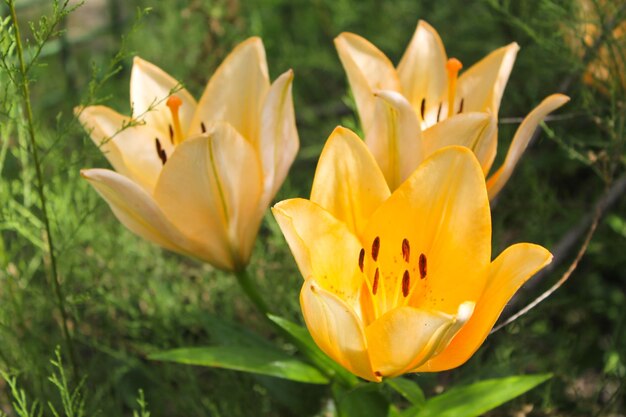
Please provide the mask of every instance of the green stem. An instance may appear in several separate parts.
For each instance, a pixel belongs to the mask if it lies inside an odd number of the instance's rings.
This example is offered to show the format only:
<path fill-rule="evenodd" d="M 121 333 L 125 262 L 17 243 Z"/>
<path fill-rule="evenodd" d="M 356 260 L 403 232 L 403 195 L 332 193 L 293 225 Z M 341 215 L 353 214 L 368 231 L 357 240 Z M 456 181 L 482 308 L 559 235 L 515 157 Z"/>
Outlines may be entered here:
<path fill-rule="evenodd" d="M 265 319 L 272 323 L 274 323 L 269 319 L 268 315 L 270 311 L 265 301 L 260 294 L 254 282 L 247 271 L 248 270 L 244 268 L 234 272 L 239 284 L 248 298 L 255 306 Z"/>
<path fill-rule="evenodd" d="M 59 277 L 49 217 L 47 209 L 42 170 L 37 149 L 37 145 L 35 136 L 34 121 L 30 97 L 30 92 L 29 83 L 21 39 L 17 15 L 15 7 L 14 0 L 7 1 L 10 10 L 11 18 L 15 32 L 16 52 L 20 64 L 21 86 L 22 92 L 27 119 L 27 125 L 30 142 L 30 148 L 35 167 L 37 183 L 36 187 L 41 206 L 42 214 L 42 220 L 45 227 L 48 253 L 50 261 L 50 267 L 49 272 L 52 278 L 54 291 L 61 316 L 63 334 L 66 342 L 73 374 L 75 381 L 78 381 L 78 376 L 73 343 L 68 326 L 68 315 L 65 307 L 64 298 Z"/>

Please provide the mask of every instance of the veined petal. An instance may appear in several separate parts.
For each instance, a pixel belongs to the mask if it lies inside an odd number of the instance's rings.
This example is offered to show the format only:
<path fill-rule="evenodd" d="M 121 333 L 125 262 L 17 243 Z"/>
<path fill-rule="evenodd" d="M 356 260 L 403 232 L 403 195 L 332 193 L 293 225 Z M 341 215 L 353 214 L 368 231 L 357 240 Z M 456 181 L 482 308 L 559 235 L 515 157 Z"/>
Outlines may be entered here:
<path fill-rule="evenodd" d="M 377 116 L 365 140 L 366 143 L 380 167 L 391 190 L 395 189 L 412 174 L 423 159 L 421 129 L 417 117 L 410 104 L 400 93 L 386 90 L 375 91 L 376 101 L 376 110 Z"/>
<path fill-rule="evenodd" d="M 363 142 L 351 130 L 338 126 L 332 133 L 326 143 L 319 160 L 313 183 L 311 195 L 311 201 L 318 204 L 348 226 L 352 233 L 361 236 L 367 222 L 372 214 L 390 194 L 389 189 L 381 172 L 374 159 Z"/>
<path fill-rule="evenodd" d="M 280 202 L 273 207 L 272 211 L 284 235 L 297 263 L 301 273 L 305 280 L 314 278 L 319 285 L 326 290 L 334 293 L 354 308 L 358 303 L 359 294 L 363 279 L 358 269 L 358 260 L 361 244 L 344 223 L 338 220 L 325 210 L 311 201 L 302 199 L 291 199 Z"/>
<path fill-rule="evenodd" d="M 509 179 L 526 148 L 534 132 L 541 121 L 551 112 L 562 106 L 569 101 L 569 97 L 561 94 L 554 94 L 541 101 L 543 102 L 529 113 L 518 128 L 514 136 L 503 164 L 494 174 L 489 177 L 487 184 L 490 199 L 493 199 L 500 191 Z"/>
<path fill-rule="evenodd" d="M 105 106 L 91 106 L 83 108 L 77 108 L 75 111 L 81 123 L 89 133 L 94 143 L 98 145 L 116 171 L 141 185 L 150 194 L 154 188 L 162 168 L 163 163 L 159 157 L 156 148 L 156 140 L 159 139 L 166 156 L 170 156 L 173 151 L 173 147 L 168 138 L 161 137 L 163 133 L 146 124 L 140 124 L 130 125 L 132 120 Z"/>
<path fill-rule="evenodd" d="M 143 188 L 124 176 L 108 169 L 86 169 L 81 171 L 81 176 L 86 179 L 107 202 L 115 215 L 121 223 L 134 233 L 143 238 L 170 250 L 186 254 L 191 253 L 184 248 L 188 246 L 186 240 L 175 227 L 164 215 L 153 199 Z"/>
<path fill-rule="evenodd" d="M 192 122 L 190 134 L 201 133 L 201 123 L 207 125 L 212 121 L 224 121 L 230 124 L 248 141 L 256 148 L 258 148 L 260 115 L 264 100 L 270 85 L 265 52 L 261 39 L 257 37 L 251 37 L 234 48 L 219 67 L 211 78 L 198 104 L 197 110 Z"/>
<path fill-rule="evenodd" d="M 189 139 L 180 144 L 165 166 L 157 184 L 154 195 L 157 202 L 169 219 L 188 237 L 199 244 L 204 250 L 202 257 L 213 265 L 229 270 L 246 265 L 260 224 L 262 213 L 257 209 L 262 191 L 262 174 L 257 155 L 252 146 L 232 127 L 224 122 L 209 126 L 208 134 Z"/>
<path fill-rule="evenodd" d="M 492 52 L 480 61 L 472 66 L 459 77 L 456 95 L 458 103 L 463 98 L 465 111 L 479 111 L 479 112 L 490 111 L 497 118 L 500 105 L 501 99 L 514 63 L 519 47 L 518 43 L 511 43 Z"/>
<path fill-rule="evenodd" d="M 432 353 L 436 347 L 440 339 L 454 323 L 454 317 L 442 312 L 421 310 L 413 307 L 403 306 L 390 311 L 368 326 L 365 330 L 372 366 L 375 371 L 386 377 L 391 377 L 399 375 L 411 369 L 413 364 Z"/>
<path fill-rule="evenodd" d="M 379 382 L 381 377 L 374 375 L 367 350 L 367 344 L 362 324 L 350 306 L 334 294 L 325 290 L 312 279 L 308 279 L 304 284 L 301 291 L 300 300 L 306 324 L 313 338 L 322 351 L 351 372 L 360 377 L 370 381 Z"/>
<path fill-rule="evenodd" d="M 394 66 L 382 52 L 367 40 L 355 34 L 344 32 L 334 39 L 335 44 L 339 57 L 346 72 L 350 86 L 354 95 L 362 127 L 366 137 L 376 116 L 375 107 L 375 99 L 373 95 L 373 90 L 384 90 L 401 91 L 401 86 Z"/>
<path fill-rule="evenodd" d="M 420 20 L 413 36 L 397 68 L 398 75 L 402 86 L 402 91 L 413 107 L 415 113 L 421 116 L 422 108 L 422 101 L 424 101 L 424 110 L 426 114 L 431 108 L 438 108 L 440 100 L 447 88 L 447 77 L 446 68 L 447 56 L 440 36 L 434 28 L 424 21 Z"/>
<path fill-rule="evenodd" d="M 438 123 L 427 129 L 423 133 L 423 138 L 424 154 L 429 155 L 446 146 L 457 145 L 467 147 L 473 151 L 480 163 L 484 174 L 487 174 L 492 164 L 496 154 L 497 146 L 497 121 L 490 114 L 486 113 L 470 112 L 455 115 Z"/>
<path fill-rule="evenodd" d="M 467 323 L 452 340 L 449 346 L 415 371 L 420 372 L 434 372 L 448 370 L 459 366 L 466 362 L 482 344 L 508 301 L 521 286 L 540 269 L 551 262 L 553 256 L 544 248 L 535 244 L 521 243 L 509 247 L 493 261 L 489 268 L 488 281 L 484 291 L 477 303 L 473 315 Z"/>
<path fill-rule="evenodd" d="M 155 65 L 138 57 L 134 57 L 130 83 L 130 94 L 133 117 L 145 120 L 148 125 L 161 132 L 168 132 L 172 119 L 171 113 L 166 104 L 167 98 L 172 94 L 181 99 L 182 103 L 179 112 L 180 121 L 183 132 L 187 132 L 196 107 L 196 102 L 186 89 L 182 88 L 181 84 L 171 76 Z M 160 139 L 170 141 L 170 137 Z"/>
<path fill-rule="evenodd" d="M 483 173 L 473 153 L 465 147 L 447 147 L 430 155 L 374 214 L 367 226 L 365 234 L 366 248 L 376 240 L 380 278 L 377 297 L 383 314 L 400 303 L 426 310 L 440 311 L 449 314 L 455 314 L 459 305 L 466 301 L 476 301 L 482 292 L 485 282 L 485 271 L 489 264 L 491 247 L 491 217 Z M 409 277 L 409 295 L 403 295 L 404 273 Z M 404 242 L 406 238 L 410 251 L 405 258 Z"/>
<path fill-rule="evenodd" d="M 293 70 L 289 70 L 276 79 L 269 90 L 263 106 L 261 121 L 260 139 L 257 150 L 261 157 L 264 177 L 264 196 L 262 204 L 264 211 L 266 206 L 275 195 L 284 181 L 297 153 L 299 146 L 299 138 L 296 126 L 292 95 Z"/>

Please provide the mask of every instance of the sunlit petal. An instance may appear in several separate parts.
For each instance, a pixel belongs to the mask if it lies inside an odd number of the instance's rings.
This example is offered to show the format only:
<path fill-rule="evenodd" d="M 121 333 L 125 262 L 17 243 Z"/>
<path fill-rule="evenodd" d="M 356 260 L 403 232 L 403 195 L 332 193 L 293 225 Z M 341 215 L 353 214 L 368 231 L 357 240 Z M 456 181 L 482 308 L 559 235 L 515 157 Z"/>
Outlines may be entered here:
<path fill-rule="evenodd" d="M 355 314 L 351 307 L 334 294 L 323 289 L 312 277 L 303 284 L 300 300 L 305 321 L 310 332 L 320 349 L 337 362 L 356 375 L 371 381 L 380 381 L 380 377 L 376 376 L 372 370 L 367 350 L 367 344 L 361 322 Z"/>
<path fill-rule="evenodd" d="M 418 119 L 409 102 L 399 93 L 387 90 L 375 91 L 377 117 L 366 137 L 365 141 L 384 175 L 391 191 L 395 189 L 412 174 L 423 158 L 421 130 Z"/>
<path fill-rule="evenodd" d="M 227 265 L 228 269 L 240 267 L 247 263 L 261 219 L 258 206 L 262 190 L 262 174 L 257 155 L 252 146 L 229 124 L 219 123 L 209 128 L 206 135 L 189 139 L 178 146 L 164 168 L 154 193 L 155 199 L 163 211 L 188 238 L 200 244 L 204 249 L 204 257 L 213 265 Z"/>
<path fill-rule="evenodd" d="M 346 224 L 356 236 L 361 236 L 367 221 L 371 215 L 389 195 L 389 189 L 381 172 L 375 161 L 365 145 L 352 131 L 338 126 L 330 136 L 321 154 L 312 187 L 311 200 L 330 212 L 333 216 Z"/>
<path fill-rule="evenodd" d="M 305 279 L 314 278 L 321 287 L 336 294 L 344 299 L 350 305 L 354 307 L 357 303 L 362 282 L 362 278 L 358 270 L 358 258 L 361 247 L 360 243 L 344 223 L 338 220 L 325 210 L 311 201 L 302 199 L 289 199 L 281 202 L 274 206 L 272 211 L 284 235 L 298 265 L 302 275 Z"/>
<path fill-rule="evenodd" d="M 376 115 L 375 110 L 375 99 L 372 91 L 379 90 L 401 91 L 401 86 L 394 66 L 382 52 L 367 40 L 357 35 L 344 32 L 335 38 L 335 45 L 348 78 L 349 83 L 355 99 L 362 126 L 366 136 Z"/>
<path fill-rule="evenodd" d="M 232 125 L 242 137 L 249 141 L 256 149 L 258 145 L 260 117 L 262 106 L 270 85 L 265 52 L 261 39 L 257 37 L 252 37 L 236 46 L 218 68 L 211 78 L 200 100 L 190 128 L 190 134 L 201 133 L 203 123 L 207 126 L 210 121 L 225 121 Z"/>
<path fill-rule="evenodd" d="M 482 295 L 476 304 L 474 313 L 466 325 L 462 327 L 460 331 L 445 350 L 416 370 L 418 372 L 433 372 L 451 369 L 464 364 L 482 344 L 508 301 L 521 286 L 540 269 L 551 262 L 552 256 L 545 248 L 534 244 L 520 243 L 508 248 L 490 265 L 488 275 L 488 282 Z"/>
<path fill-rule="evenodd" d="M 397 68 L 398 75 L 401 83 L 404 96 L 409 100 L 416 114 L 421 116 L 423 100 L 425 112 L 433 108 L 437 108 L 440 100 L 446 90 L 447 80 L 445 68 L 447 57 L 442 41 L 435 29 L 424 21 L 420 20 L 417 28 Z"/>
<path fill-rule="evenodd" d="M 456 115 L 432 126 L 423 132 L 423 138 L 424 154 L 429 155 L 446 146 L 455 145 L 465 146 L 472 150 L 481 164 L 482 169 L 485 174 L 489 171 L 496 154 L 497 142 L 497 121 L 487 113 L 470 112 Z"/>
<path fill-rule="evenodd" d="M 518 43 L 511 43 L 492 52 L 480 61 L 472 66 L 459 77 L 456 95 L 458 103 L 463 98 L 465 111 L 478 111 L 480 112 L 489 111 L 497 118 L 501 99 L 514 63 L 519 47 Z"/>
<path fill-rule="evenodd" d="M 503 164 L 487 181 L 487 185 L 490 198 L 493 199 L 501 190 L 512 174 L 519 160 L 524 152 L 538 125 L 549 113 L 560 107 L 569 101 L 569 97 L 561 94 L 553 94 L 545 99 L 530 113 L 526 117 L 518 128 L 514 136 Z"/>
<path fill-rule="evenodd" d="M 133 117 L 145 120 L 148 125 L 161 132 L 168 132 L 172 119 L 170 111 L 165 104 L 167 99 L 172 93 L 183 101 L 179 111 L 181 126 L 185 133 L 189 128 L 190 123 L 196 108 L 196 101 L 179 82 L 155 65 L 135 56 L 131 73 L 130 94 Z M 160 139 L 170 141 L 169 137 Z"/>

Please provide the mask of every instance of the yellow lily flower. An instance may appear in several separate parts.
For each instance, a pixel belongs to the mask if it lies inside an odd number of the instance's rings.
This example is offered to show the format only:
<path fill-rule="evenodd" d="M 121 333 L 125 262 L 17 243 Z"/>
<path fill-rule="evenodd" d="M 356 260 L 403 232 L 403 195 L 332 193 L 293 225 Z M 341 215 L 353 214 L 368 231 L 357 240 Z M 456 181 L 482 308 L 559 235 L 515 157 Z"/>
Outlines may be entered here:
<path fill-rule="evenodd" d="M 289 69 L 270 85 L 264 47 L 260 39 L 254 36 L 237 46 L 215 72 L 198 102 L 173 78 L 154 65 L 135 57 L 131 75 L 130 92 L 133 117 L 126 117 L 105 106 L 92 106 L 76 110 L 79 119 L 115 169 L 85 169 L 80 172 L 107 202 L 118 219 L 132 232 L 167 249 L 199 258 L 225 270 L 239 270 L 248 263 L 257 232 L 264 213 L 285 178 L 299 147 L 291 93 L 293 74 Z"/>
<path fill-rule="evenodd" d="M 363 38 L 353 33 L 342 33 L 334 41 L 354 95 L 366 142 L 381 167 L 390 187 L 396 189 L 419 164 L 421 160 L 444 146 L 461 145 L 472 149 L 480 162 L 484 175 L 488 175 L 496 156 L 497 140 L 497 118 L 501 99 L 519 47 L 515 42 L 496 50 L 458 76 L 462 65 L 456 58 L 448 59 L 442 41 L 435 29 L 421 20 L 397 68 L 378 48 Z M 489 198 L 494 198 L 508 180 L 538 125 L 547 115 L 567 102 L 569 98 L 561 94 L 554 94 L 548 97 L 525 118 L 515 134 L 503 165 L 487 180 Z"/>
<path fill-rule="evenodd" d="M 273 213 L 284 234 L 305 281 L 302 287 L 300 300 L 306 324 L 314 340 L 324 352 L 348 370 L 366 380 L 375 381 L 411 372 L 433 372 L 454 368 L 466 362 L 481 345 L 509 299 L 526 280 L 551 261 L 552 255 L 543 247 L 528 243 L 514 244 L 491 262 L 491 220 L 488 196 L 481 167 L 470 150 L 460 146 L 449 147 L 433 152 L 392 194 L 376 161 L 358 136 L 347 129 L 339 127 L 330 136 L 319 160 L 310 200 L 292 199 L 283 201 L 273 206 Z"/>

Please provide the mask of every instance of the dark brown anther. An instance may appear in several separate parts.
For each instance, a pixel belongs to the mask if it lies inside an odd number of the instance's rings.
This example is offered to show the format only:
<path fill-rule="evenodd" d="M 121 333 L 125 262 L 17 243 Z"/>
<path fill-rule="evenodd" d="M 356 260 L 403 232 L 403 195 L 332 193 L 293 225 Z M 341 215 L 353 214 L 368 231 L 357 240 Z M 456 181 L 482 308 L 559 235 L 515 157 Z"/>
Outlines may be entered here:
<path fill-rule="evenodd" d="M 460 102 L 459 110 L 458 112 L 459 114 L 463 112 L 464 104 L 464 98 L 462 98 Z"/>
<path fill-rule="evenodd" d="M 407 297 L 409 293 L 410 285 L 410 278 L 409 271 L 405 269 L 402 280 L 402 292 L 404 297 Z"/>
<path fill-rule="evenodd" d="M 376 268 L 372 285 L 372 291 L 373 295 L 376 295 L 378 289 L 379 277 L 379 270 L 380 269 Z"/>
<path fill-rule="evenodd" d="M 201 122 L 201 129 L 202 133 L 206 133 L 206 127 L 204 123 L 205 122 Z"/>
<path fill-rule="evenodd" d="M 436 120 L 437 124 L 440 120 L 440 118 L 442 107 L 442 103 L 440 103 L 438 108 Z"/>
<path fill-rule="evenodd" d="M 174 143 L 174 133 L 173 128 L 171 124 L 168 124 L 169 134 L 170 140 L 173 145 Z"/>
<path fill-rule="evenodd" d="M 364 270 L 364 265 L 365 251 L 363 248 L 360 250 L 358 264 L 361 271 L 362 273 Z"/>
<path fill-rule="evenodd" d="M 377 371 L 375 371 L 375 375 L 378 377 L 382 377 L 382 376 L 381 372 Z"/>
<path fill-rule="evenodd" d="M 155 138 L 156 151 L 158 156 L 160 159 L 163 165 L 166 163 L 167 159 L 167 155 L 165 151 L 162 147 L 160 142 L 158 138 Z"/>
<path fill-rule="evenodd" d="M 420 278 L 423 279 L 426 277 L 427 273 L 427 260 L 426 256 L 422 253 L 423 254 L 420 254 L 418 265 L 419 263 Z"/>
<path fill-rule="evenodd" d="M 402 253 L 404 261 L 408 263 L 410 259 L 410 245 L 408 239 L 404 238 L 402 242 Z"/>
<path fill-rule="evenodd" d="M 372 244 L 372 248 L 371 252 L 372 258 L 376 262 L 379 254 L 380 246 L 380 238 L 377 236 L 374 240 Z"/>
<path fill-rule="evenodd" d="M 425 98 L 423 98 L 421 102 L 420 113 L 421 111 L 421 117 L 423 121 L 425 117 Z"/>

